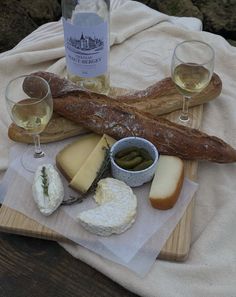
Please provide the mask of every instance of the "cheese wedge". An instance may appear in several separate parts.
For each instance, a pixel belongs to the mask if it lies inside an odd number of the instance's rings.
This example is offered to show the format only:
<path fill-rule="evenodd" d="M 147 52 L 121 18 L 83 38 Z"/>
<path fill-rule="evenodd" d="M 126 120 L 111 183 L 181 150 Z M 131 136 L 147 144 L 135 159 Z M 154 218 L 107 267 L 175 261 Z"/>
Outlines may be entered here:
<path fill-rule="evenodd" d="M 69 184 L 74 189 L 84 193 L 89 189 L 96 177 L 99 170 L 100 169 L 105 157 L 106 152 L 106 148 L 107 148 L 117 141 L 111 137 L 107 135 L 103 135 L 103 136 L 98 143 L 94 149 L 89 155 Z"/>
<path fill-rule="evenodd" d="M 157 168 L 151 185 L 149 197 L 151 204 L 154 208 L 165 210 L 173 207 L 177 200 L 179 196 L 180 192 L 182 188 L 184 177 L 184 165 L 183 160 L 177 157 L 173 156 L 163 156 L 165 155 L 159 157 Z"/>
<path fill-rule="evenodd" d="M 76 141 L 68 145 L 56 155 L 56 164 L 59 169 L 66 178 L 70 181 L 71 181 L 78 171 L 89 155 L 93 150 L 96 146 L 101 138 L 101 136 L 97 134 L 91 133 L 92 134 L 88 134 L 81 137 Z"/>

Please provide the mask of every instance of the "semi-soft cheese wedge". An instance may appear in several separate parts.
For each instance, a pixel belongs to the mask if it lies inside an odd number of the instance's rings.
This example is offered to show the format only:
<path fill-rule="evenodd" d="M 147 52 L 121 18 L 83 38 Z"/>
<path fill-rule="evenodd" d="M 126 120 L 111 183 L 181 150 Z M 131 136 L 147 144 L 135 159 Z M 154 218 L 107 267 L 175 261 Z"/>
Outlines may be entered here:
<path fill-rule="evenodd" d="M 86 210 L 80 213 L 77 218 L 81 225 L 88 231 L 95 234 L 103 236 L 108 236 L 112 234 L 119 234 L 127 230 L 134 222 L 136 217 L 137 207 L 137 199 L 131 188 L 123 182 L 112 178 L 106 178 L 99 181 L 96 191 L 96 193 L 94 197 L 98 207 L 92 209 Z"/>
<path fill-rule="evenodd" d="M 159 158 L 157 167 L 151 186 L 149 197 L 151 204 L 154 208 L 165 210 L 173 207 L 176 202 L 178 198 L 183 184 L 184 176 L 184 165 L 183 161 L 179 158 L 174 156 L 167 156 L 163 155 Z"/>
<path fill-rule="evenodd" d="M 96 146 L 101 138 L 101 135 L 90 133 L 92 134 L 88 134 L 81 137 L 76 141 L 68 145 L 56 155 L 56 164 L 59 169 L 66 178 L 70 181 L 71 181 L 78 171 L 89 155 L 93 150 Z"/>
<path fill-rule="evenodd" d="M 107 135 L 103 135 L 103 136 L 98 143 L 94 149 L 89 155 L 69 184 L 74 189 L 84 193 L 89 189 L 96 177 L 99 170 L 100 169 L 105 157 L 106 152 L 106 148 L 107 148 L 117 141 L 111 137 Z"/>

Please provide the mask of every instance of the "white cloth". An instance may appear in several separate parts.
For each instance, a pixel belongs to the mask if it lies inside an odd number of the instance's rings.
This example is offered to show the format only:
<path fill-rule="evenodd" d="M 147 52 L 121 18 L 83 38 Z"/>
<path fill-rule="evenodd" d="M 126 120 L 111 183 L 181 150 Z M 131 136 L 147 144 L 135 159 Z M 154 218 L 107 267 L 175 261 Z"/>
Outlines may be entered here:
<path fill-rule="evenodd" d="M 191 249 L 188 260 L 182 264 L 163 261 L 157 261 L 151 271 L 145 278 L 141 279 L 124 268 L 90 252 L 84 248 L 69 244 L 62 244 L 67 251 L 97 269 L 128 289 L 142 296 L 179 297 L 187 296 L 230 297 L 236 297 L 236 238 L 235 234 L 236 218 L 236 185 L 235 181 L 236 171 L 236 164 L 219 164 L 200 162 L 198 175 L 199 189 L 196 198 L 194 212 Z M 228 44 L 222 37 L 205 32 L 197 32 L 201 27 L 201 23 L 195 19 L 177 19 L 157 12 L 135 1 L 113 1 L 111 19 L 111 79 L 113 85 L 141 89 L 165 77 L 170 75 L 170 61 L 174 46 L 181 41 L 188 39 L 196 39 L 206 41 L 215 49 L 216 55 L 215 72 L 219 74 L 223 83 L 222 95 L 204 107 L 202 130 L 220 137 L 236 148 L 236 104 L 235 100 L 236 88 L 235 82 L 236 68 L 236 49 Z M 39 70 L 49 70 L 63 75 L 65 65 L 63 39 L 61 22 L 44 25 L 30 35 L 12 50 L 0 55 L 0 98 L 1 102 L 0 119 L 0 168 L 4 170 L 7 166 L 8 149 L 11 144 L 7 137 L 7 128 L 10 121 L 4 102 L 4 90 L 7 83 L 14 76 Z"/>

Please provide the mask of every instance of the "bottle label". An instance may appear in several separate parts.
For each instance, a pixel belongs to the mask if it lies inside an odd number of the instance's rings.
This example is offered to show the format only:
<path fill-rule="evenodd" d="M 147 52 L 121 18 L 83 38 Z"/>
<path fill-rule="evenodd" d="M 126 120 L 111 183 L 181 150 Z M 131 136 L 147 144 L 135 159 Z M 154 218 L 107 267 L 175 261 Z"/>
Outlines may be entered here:
<path fill-rule="evenodd" d="M 64 34 L 64 39 L 66 55 L 66 62 L 68 71 L 72 74 L 87 78 L 90 77 L 95 77 L 106 73 L 108 69 L 108 23 L 99 17 L 102 22 L 95 25 L 82 26 L 77 24 L 72 24 L 63 18 Z M 78 20 L 80 14 L 82 14 L 84 20 L 85 14 L 81 13 L 76 15 Z M 97 20 L 97 15 L 95 15 Z M 91 12 L 89 15 L 91 16 Z"/>

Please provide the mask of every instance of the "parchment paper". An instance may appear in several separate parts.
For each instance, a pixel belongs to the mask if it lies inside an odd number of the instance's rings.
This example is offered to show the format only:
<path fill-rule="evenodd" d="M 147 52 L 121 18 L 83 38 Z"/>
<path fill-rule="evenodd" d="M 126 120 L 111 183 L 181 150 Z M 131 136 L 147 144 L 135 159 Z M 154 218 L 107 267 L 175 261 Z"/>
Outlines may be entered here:
<path fill-rule="evenodd" d="M 146 274 L 154 262 L 158 254 L 181 217 L 197 188 L 198 185 L 186 179 L 180 196 L 175 206 L 169 210 L 163 211 L 152 208 L 149 202 L 148 197 L 150 187 L 150 183 L 138 188 L 134 189 L 138 201 L 138 205 L 136 221 L 129 230 L 119 235 L 112 235 L 108 237 L 97 236 L 88 232 L 77 222 L 76 217 L 79 212 L 97 206 L 93 198 L 93 194 L 89 195 L 82 203 L 74 204 L 70 206 L 62 206 L 49 217 L 43 216 L 39 211 L 33 199 L 31 190 L 33 175 L 24 169 L 21 162 L 21 157 L 26 148 L 26 145 L 17 145 L 12 148 L 10 165 L 2 184 L 0 192 L 5 196 L 4 205 L 17 210 L 29 217 L 59 233 L 71 240 L 102 256 L 127 267 L 141 276 Z M 54 164 L 55 154 L 72 139 L 58 143 L 47 145 L 47 154 L 51 159 L 51 163 Z M 74 191 L 68 187 L 67 181 L 63 178 L 66 197 L 70 195 L 77 195 Z"/>

